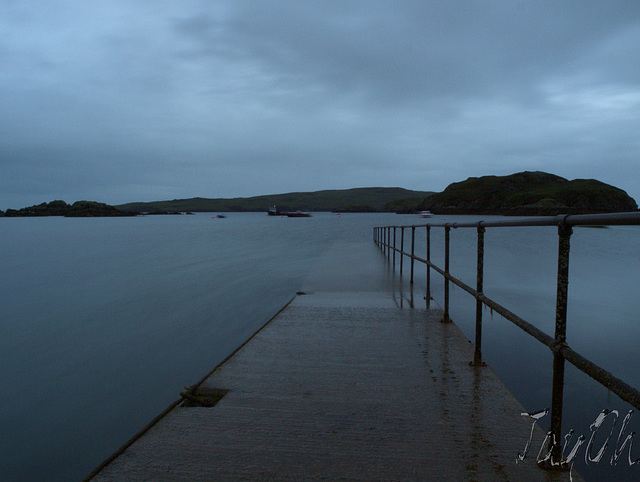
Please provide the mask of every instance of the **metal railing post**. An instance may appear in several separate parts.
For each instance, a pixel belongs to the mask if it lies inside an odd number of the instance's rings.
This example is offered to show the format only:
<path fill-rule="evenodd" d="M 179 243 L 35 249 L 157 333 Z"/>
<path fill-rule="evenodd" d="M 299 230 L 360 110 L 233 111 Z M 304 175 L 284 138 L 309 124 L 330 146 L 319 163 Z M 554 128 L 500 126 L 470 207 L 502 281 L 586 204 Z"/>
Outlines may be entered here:
<path fill-rule="evenodd" d="M 442 322 L 449 322 L 451 321 L 449 313 L 449 280 L 448 276 L 450 275 L 449 270 L 450 238 L 450 226 L 445 226 L 445 270 L 444 297 L 444 312 Z"/>
<path fill-rule="evenodd" d="M 386 227 L 383 227 L 381 231 L 381 239 L 383 251 L 383 254 L 386 254 Z"/>
<path fill-rule="evenodd" d="M 430 264 L 431 260 L 430 251 L 430 226 L 426 226 L 426 261 L 427 259 L 426 268 L 426 293 L 425 297 L 426 301 L 426 308 L 429 309 L 430 307 L 431 294 L 430 285 L 430 268 L 431 270 Z"/>
<path fill-rule="evenodd" d="M 404 226 L 402 226 L 400 230 L 401 232 L 400 253 L 400 273 L 402 276 L 403 272 L 403 268 L 404 250 Z"/>
<path fill-rule="evenodd" d="M 483 276 L 484 254 L 484 237 L 485 229 L 480 222 L 477 228 L 477 276 L 476 291 L 480 296 L 483 292 Z M 476 316 L 475 339 L 475 347 L 473 365 L 478 366 L 482 366 L 482 314 L 483 306 L 479 296 L 476 299 Z"/>
<path fill-rule="evenodd" d="M 391 228 L 389 227 L 387 227 L 387 257 L 390 257 L 391 252 L 390 249 L 390 239 Z"/>
<path fill-rule="evenodd" d="M 396 228 L 394 225 L 393 230 L 393 266 L 395 270 L 396 260 Z"/>
<path fill-rule="evenodd" d="M 551 438 L 549 447 L 551 454 L 550 465 L 557 468 L 562 462 L 562 422 L 564 375 L 564 358 L 559 351 L 566 345 L 566 332 L 569 265 L 570 239 L 572 232 L 572 227 L 563 223 L 558 226 L 559 243 L 558 252 L 558 263 L 556 309 L 556 319 L 554 343 L 553 376 L 551 412 L 550 430 Z"/>
<path fill-rule="evenodd" d="M 413 284 L 414 280 L 414 259 L 415 251 L 414 247 L 415 243 L 415 226 L 411 226 L 411 255 L 410 276 L 410 284 Z"/>

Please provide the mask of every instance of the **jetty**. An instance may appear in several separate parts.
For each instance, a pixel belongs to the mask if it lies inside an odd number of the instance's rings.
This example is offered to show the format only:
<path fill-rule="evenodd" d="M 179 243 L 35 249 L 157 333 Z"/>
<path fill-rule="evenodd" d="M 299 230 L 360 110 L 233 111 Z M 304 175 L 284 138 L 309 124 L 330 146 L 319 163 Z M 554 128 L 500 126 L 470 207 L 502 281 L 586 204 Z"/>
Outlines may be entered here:
<path fill-rule="evenodd" d="M 522 415 L 525 410 L 488 365 L 474 363 L 474 348 L 453 322 L 443 323 L 443 310 L 425 307 L 424 293 L 402 280 L 374 243 L 341 243 L 333 246 L 304 283 L 304 290 L 241 347 L 89 476 L 86 480 L 519 480 L 569 480 L 568 472 L 542 470 L 535 461 L 546 434 Z M 515 460 L 529 442 L 530 454 L 517 464 Z M 213 406 L 204 406 L 208 397 L 221 399 Z M 574 470 L 573 480 L 581 480 Z"/>

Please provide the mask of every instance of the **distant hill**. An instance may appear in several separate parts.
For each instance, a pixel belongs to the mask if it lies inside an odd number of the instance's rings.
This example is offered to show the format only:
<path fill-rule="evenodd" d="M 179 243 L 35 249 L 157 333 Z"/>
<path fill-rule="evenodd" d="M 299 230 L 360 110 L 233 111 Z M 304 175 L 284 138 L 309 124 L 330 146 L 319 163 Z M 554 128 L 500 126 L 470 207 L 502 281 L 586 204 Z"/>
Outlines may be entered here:
<path fill-rule="evenodd" d="M 507 176 L 497 176 L 471 177 L 464 181 L 451 184 L 443 192 L 431 195 L 421 204 L 420 209 L 440 214 L 495 214 L 518 215 L 546 215 L 634 211 L 638 209 L 637 203 L 622 190 L 593 179 L 578 179 L 570 181 L 558 176 L 538 171 L 536 172 L 522 172 Z"/>
<path fill-rule="evenodd" d="M 269 206 L 276 205 L 280 211 L 334 211 L 357 212 L 376 212 L 393 210 L 390 203 L 412 198 L 421 200 L 433 193 L 426 191 L 413 191 L 400 188 L 392 188 L 374 187 L 372 188 L 358 188 L 342 190 L 327 190 L 311 192 L 297 192 L 259 196 L 244 198 L 202 198 L 180 199 L 165 201 L 127 203 L 116 207 L 123 210 L 138 212 L 174 211 L 207 212 L 232 212 L 237 211 L 252 212 L 268 211 Z"/>
<path fill-rule="evenodd" d="M 133 216 L 139 213 L 120 210 L 112 206 L 102 203 L 91 201 L 77 201 L 70 205 L 61 200 L 56 200 L 50 202 L 23 208 L 18 210 L 8 209 L 5 214 L 0 210 L 0 216 L 9 217 L 31 217 L 54 216 L 77 217 L 102 217 L 125 216 Z"/>

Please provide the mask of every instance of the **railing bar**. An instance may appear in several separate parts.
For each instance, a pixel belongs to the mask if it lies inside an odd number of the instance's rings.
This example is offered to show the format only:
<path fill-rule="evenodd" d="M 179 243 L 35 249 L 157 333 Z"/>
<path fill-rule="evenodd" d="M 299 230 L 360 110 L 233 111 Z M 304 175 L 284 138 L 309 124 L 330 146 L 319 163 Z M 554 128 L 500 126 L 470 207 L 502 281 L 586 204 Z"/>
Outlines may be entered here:
<path fill-rule="evenodd" d="M 545 345 L 551 349 L 555 346 L 554 338 L 518 316 L 509 310 L 483 295 L 479 295 L 478 297 L 484 304 L 503 317 L 513 323 Z"/>
<path fill-rule="evenodd" d="M 553 350 L 555 343 L 554 338 L 545 333 L 504 307 L 482 294 L 478 294 L 475 290 L 458 279 L 450 275 L 445 276 L 445 272 L 433 264 L 431 267 L 436 271 L 447 278 L 453 283 L 479 300 L 494 311 L 513 323 L 532 336 Z"/>
<path fill-rule="evenodd" d="M 640 409 L 640 392 L 631 386 L 582 356 L 568 346 L 564 346 L 560 351 L 561 355 L 579 369 L 610 389 L 622 399 Z M 542 331 L 501 305 L 481 294 L 465 283 L 451 275 L 447 275 L 444 270 L 436 265 L 417 256 L 412 256 L 414 260 L 427 264 L 434 270 L 480 301 L 499 315 L 518 326 L 524 331 L 545 345 L 553 351 L 556 345 L 554 338 Z M 630 395 L 624 392 L 628 391 Z"/>
<path fill-rule="evenodd" d="M 433 263 L 425 260 L 417 256 L 412 256 L 415 260 L 426 264 L 432 269 L 455 284 L 459 287 L 508 320 L 512 322 L 529 334 L 550 348 L 555 347 L 554 338 L 545 333 L 499 304 L 482 294 L 478 294 L 473 288 L 462 281 L 447 273 L 442 269 Z"/>
<path fill-rule="evenodd" d="M 395 253 L 399 252 L 401 257 L 406 255 L 413 261 L 418 261 L 423 263 L 470 294 L 485 305 L 526 332 L 551 349 L 553 353 L 559 355 L 571 363 L 577 368 L 617 395 L 623 400 L 640 410 L 640 391 L 613 375 L 576 352 L 564 343 L 558 343 L 555 339 L 524 320 L 499 304 L 473 289 L 447 272 L 431 262 L 413 254 L 405 253 L 403 249 L 396 248 L 395 226 L 394 231 L 393 247 L 391 243 L 391 226 L 379 230 L 381 245 L 387 248 L 387 254 L 393 253 L 395 262 Z M 525 226 L 552 226 L 556 225 L 565 227 L 585 225 L 640 225 L 640 211 L 631 213 L 616 213 L 597 215 L 577 215 L 531 218 L 516 220 L 484 221 L 469 223 L 431 223 L 423 225 L 408 226 L 413 228 L 420 227 L 426 227 L 428 232 L 429 227 L 434 226 L 449 228 L 468 227 L 490 227 Z"/>
<path fill-rule="evenodd" d="M 562 356 L 580 370 L 616 394 L 623 400 L 629 403 L 640 410 L 640 391 L 614 376 L 611 373 L 595 364 L 576 352 L 568 346 L 564 346 L 559 350 Z"/>
<path fill-rule="evenodd" d="M 636 408 L 640 410 L 640 391 L 616 377 L 609 372 L 590 361 L 565 344 L 559 351 L 562 356 L 580 370 L 597 381 Z M 478 297 L 483 303 L 491 308 L 506 319 L 512 322 L 528 333 L 553 351 L 556 345 L 554 338 L 545 333 L 498 304 L 482 295 Z"/>
<path fill-rule="evenodd" d="M 442 269 L 433 263 L 425 260 L 417 256 L 413 256 L 414 260 L 427 264 L 432 269 L 477 299 L 497 313 L 518 326 L 526 332 L 550 348 L 555 346 L 554 338 L 545 333 L 504 307 L 482 294 L 478 294 L 473 288 L 462 281 L 447 273 Z"/>
<path fill-rule="evenodd" d="M 443 276 L 447 276 L 446 275 L 445 271 L 434 264 L 430 262 L 429 261 L 428 265 L 437 272 Z M 450 274 L 449 276 L 451 276 Z"/>
<path fill-rule="evenodd" d="M 405 226 L 409 227 L 423 228 L 427 226 L 436 227 L 469 228 L 477 227 L 480 222 L 485 227 L 537 226 L 556 226 L 563 224 L 570 226 L 611 225 L 640 225 L 640 212 L 627 212 L 621 213 L 594 214 L 526 217 L 512 219 L 486 220 L 470 222 L 432 222 L 424 224 Z"/>
<path fill-rule="evenodd" d="M 473 296 L 477 298 L 477 291 L 476 291 L 471 287 L 460 280 L 454 277 L 450 274 L 449 273 L 446 277 L 446 278 Z M 439 272 L 441 270 L 435 269 Z M 443 275 L 444 277 L 444 272 L 442 272 Z"/>

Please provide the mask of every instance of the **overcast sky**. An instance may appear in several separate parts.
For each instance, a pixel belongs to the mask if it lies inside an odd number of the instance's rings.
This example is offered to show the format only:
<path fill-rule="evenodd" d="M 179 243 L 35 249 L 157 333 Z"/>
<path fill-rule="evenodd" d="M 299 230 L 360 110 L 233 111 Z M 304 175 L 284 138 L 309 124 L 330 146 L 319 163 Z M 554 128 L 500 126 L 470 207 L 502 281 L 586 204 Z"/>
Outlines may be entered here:
<path fill-rule="evenodd" d="M 524 170 L 542 170 L 568 178 L 595 178 L 621 188 L 640 202 L 640 1 L 516 1 L 313 1 L 174 1 L 0 0 L 0 209 L 17 208 L 55 199 L 100 201 L 112 204 L 191 197 L 230 197 L 373 186 L 392 186 L 435 191 L 471 176 L 505 175 Z"/>

